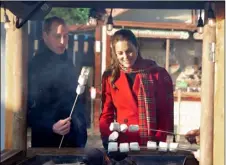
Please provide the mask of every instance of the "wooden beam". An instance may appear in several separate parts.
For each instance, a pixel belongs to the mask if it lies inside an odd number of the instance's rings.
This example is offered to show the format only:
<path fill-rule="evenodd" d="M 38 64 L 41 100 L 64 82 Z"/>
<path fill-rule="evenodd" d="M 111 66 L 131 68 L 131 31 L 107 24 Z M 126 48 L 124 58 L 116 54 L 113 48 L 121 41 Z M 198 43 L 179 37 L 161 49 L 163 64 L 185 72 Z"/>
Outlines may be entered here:
<path fill-rule="evenodd" d="M 213 165 L 213 129 L 214 107 L 214 63 L 211 59 L 211 43 L 215 43 L 216 33 L 216 28 L 214 27 L 210 27 L 208 24 L 204 26 L 203 42 L 202 53 L 202 70 L 201 101 L 201 116 L 200 137 L 200 165 Z"/>
<path fill-rule="evenodd" d="M 111 62 L 111 47 L 110 46 L 111 42 L 111 38 L 108 34 L 107 37 L 107 41 L 106 45 L 107 47 L 106 60 L 106 68 L 110 66 Z"/>
<path fill-rule="evenodd" d="M 27 91 L 27 71 L 28 49 L 28 27 L 26 23 L 21 29 L 13 29 L 13 23 L 11 28 L 7 30 L 6 35 L 6 86 L 5 109 L 6 116 L 5 121 L 5 149 L 26 149 L 27 143 L 27 126 L 26 121 Z M 8 12 L 8 14 L 11 24 L 15 18 L 13 14 Z"/>
<path fill-rule="evenodd" d="M 203 9 L 204 7 L 204 2 L 200 1 L 120 1 L 120 3 L 116 1 L 69 1 L 66 3 L 63 1 L 51 1 L 51 3 L 53 6 L 54 7 L 69 7 L 73 8 L 77 7 L 84 8 L 117 8 L 136 9 Z"/>
<path fill-rule="evenodd" d="M 221 165 L 225 164 L 224 158 L 225 152 L 224 145 L 225 147 L 225 138 L 224 134 L 225 128 L 224 121 L 225 123 L 225 116 L 224 112 L 225 112 L 224 106 L 225 100 L 224 92 L 225 88 L 224 84 L 225 78 L 224 80 L 225 68 L 225 53 L 224 55 L 225 49 L 225 39 L 224 41 L 225 33 L 225 2 L 216 2 L 216 33 L 216 56 L 215 61 L 216 59 L 215 68 L 215 87 L 214 110 L 214 145 L 213 152 L 214 150 L 213 161 L 213 165 Z"/>
<path fill-rule="evenodd" d="M 112 16 L 113 18 L 119 15 L 128 11 L 129 10 L 131 9 L 126 9 L 120 8 L 122 9 L 118 8 L 120 9 L 113 9 L 112 14 Z M 105 9 L 107 14 L 110 15 L 111 9 L 112 8 L 109 8 Z"/>
<path fill-rule="evenodd" d="M 100 89 L 101 87 L 101 51 L 97 51 L 96 46 L 95 48 L 95 60 L 94 77 L 94 86 L 96 89 Z M 99 95 L 97 95 L 94 101 L 94 121 L 94 132 L 99 132 L 99 120 L 101 109 L 101 96 Z M 98 26 L 96 27 L 95 36 L 96 41 L 95 45 L 102 46 L 96 43 L 98 42 L 101 43 L 101 26 Z"/>
<path fill-rule="evenodd" d="M 191 11 L 192 13 L 191 17 L 193 18 L 191 18 L 192 22 L 191 24 L 195 26 L 198 26 L 196 24 L 197 20 L 196 22 L 197 17 L 197 13 L 196 10 L 193 10 Z"/>
<path fill-rule="evenodd" d="M 21 150 L 4 150 L 0 152 L 1 156 L 0 163 L 2 165 L 7 165 L 18 164 L 18 162 L 22 162 L 20 161 L 26 158 L 26 152 Z"/>
<path fill-rule="evenodd" d="M 166 53 L 165 64 L 165 68 L 168 72 L 169 70 L 169 63 L 170 49 L 170 39 L 166 39 Z"/>
<path fill-rule="evenodd" d="M 88 25 L 80 24 L 78 25 L 68 25 L 69 32 L 84 32 L 91 31 L 95 31 L 96 26 L 94 25 Z"/>
<path fill-rule="evenodd" d="M 178 23 L 172 23 L 168 22 L 170 23 L 160 22 L 142 22 L 126 21 L 114 21 L 114 26 L 129 27 L 137 27 L 144 28 L 161 29 L 169 29 L 180 30 L 195 31 L 196 29 L 196 25 L 194 24 Z"/>
<path fill-rule="evenodd" d="M 176 39 L 181 40 L 179 39 L 185 40 L 189 39 L 189 34 L 190 36 L 189 32 L 185 31 L 178 31 L 162 30 L 156 30 L 158 29 L 154 30 L 142 29 L 137 29 L 129 28 L 134 34 L 136 37 L 141 38 L 147 38 L 164 39 Z M 113 28 L 113 30 L 109 32 L 108 31 L 108 35 L 112 35 L 111 36 L 117 31 L 121 29 L 119 28 Z"/>

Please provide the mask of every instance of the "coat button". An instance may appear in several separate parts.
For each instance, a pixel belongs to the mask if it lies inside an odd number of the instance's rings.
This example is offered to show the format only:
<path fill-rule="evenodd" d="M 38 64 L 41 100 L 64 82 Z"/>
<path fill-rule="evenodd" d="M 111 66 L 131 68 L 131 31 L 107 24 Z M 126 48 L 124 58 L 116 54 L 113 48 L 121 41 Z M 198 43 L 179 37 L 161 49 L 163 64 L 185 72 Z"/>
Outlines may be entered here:
<path fill-rule="evenodd" d="M 128 119 L 124 119 L 124 123 L 128 123 Z"/>

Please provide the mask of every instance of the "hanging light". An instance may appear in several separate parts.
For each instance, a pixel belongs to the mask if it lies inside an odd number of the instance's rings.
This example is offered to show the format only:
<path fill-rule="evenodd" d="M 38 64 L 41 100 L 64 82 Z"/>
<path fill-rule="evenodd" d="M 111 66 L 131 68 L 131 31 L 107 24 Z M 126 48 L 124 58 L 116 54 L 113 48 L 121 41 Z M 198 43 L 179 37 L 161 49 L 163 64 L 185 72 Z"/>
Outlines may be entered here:
<path fill-rule="evenodd" d="M 93 25 L 96 26 L 97 24 L 97 13 L 96 9 L 92 8 L 91 10 L 90 8 L 89 15 L 89 25 Z"/>
<path fill-rule="evenodd" d="M 208 16 L 208 25 L 213 26 L 215 26 L 215 15 L 213 10 L 211 6 L 211 3 L 209 3 Z"/>
<path fill-rule="evenodd" d="M 8 15 L 6 13 L 6 9 L 4 6 L 4 27 L 6 30 L 10 28 L 10 21 Z"/>
<path fill-rule="evenodd" d="M 203 29 L 204 25 L 201 14 L 202 12 L 202 10 L 200 10 L 200 13 L 198 21 L 197 29 L 198 33 L 202 34 L 203 33 Z"/>
<path fill-rule="evenodd" d="M 113 9 L 111 9 L 111 11 L 107 21 L 107 29 L 108 31 L 112 31 L 113 27 L 113 20 L 112 13 Z"/>

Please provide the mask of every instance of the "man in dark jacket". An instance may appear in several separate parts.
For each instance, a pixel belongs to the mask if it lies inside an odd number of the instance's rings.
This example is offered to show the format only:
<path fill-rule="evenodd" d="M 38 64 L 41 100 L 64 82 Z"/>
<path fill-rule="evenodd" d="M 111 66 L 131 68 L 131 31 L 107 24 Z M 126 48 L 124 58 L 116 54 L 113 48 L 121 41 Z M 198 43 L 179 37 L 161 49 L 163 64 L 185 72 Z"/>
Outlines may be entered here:
<path fill-rule="evenodd" d="M 66 52 L 66 47 L 68 43 L 68 29 L 63 19 L 56 17 L 52 17 L 45 20 L 43 28 L 43 38 L 45 46 L 41 48 L 33 58 L 29 66 L 28 95 L 28 124 L 30 125 L 32 132 L 32 136 L 31 143 L 32 147 L 58 147 L 60 143 L 62 136 L 65 135 L 62 147 L 85 147 L 87 139 L 87 130 L 84 112 L 84 107 L 80 95 L 71 118 L 69 117 L 76 95 L 77 80 L 78 76 L 75 72 L 75 69 L 72 63 L 68 60 Z"/>

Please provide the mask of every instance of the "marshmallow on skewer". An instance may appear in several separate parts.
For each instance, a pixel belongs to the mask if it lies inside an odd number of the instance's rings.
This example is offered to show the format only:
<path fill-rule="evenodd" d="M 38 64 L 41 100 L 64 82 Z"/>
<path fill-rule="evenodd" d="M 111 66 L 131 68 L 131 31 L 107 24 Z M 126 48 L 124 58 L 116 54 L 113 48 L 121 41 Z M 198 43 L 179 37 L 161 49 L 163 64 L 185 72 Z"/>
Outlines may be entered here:
<path fill-rule="evenodd" d="M 172 151 L 177 151 L 178 147 L 179 144 L 177 143 L 170 143 L 169 146 L 169 150 Z"/>
<path fill-rule="evenodd" d="M 120 132 L 120 124 L 119 123 L 114 121 L 114 122 L 111 123 L 109 128 L 111 132 L 112 131 L 116 131 Z"/>
<path fill-rule="evenodd" d="M 122 152 L 129 152 L 129 143 L 120 143 L 119 148 L 121 153 Z"/>
<path fill-rule="evenodd" d="M 79 95 L 83 93 L 85 90 L 85 86 L 79 85 L 78 85 L 76 89 L 76 93 Z"/>
<path fill-rule="evenodd" d="M 118 137 L 119 137 L 119 133 L 115 131 L 113 132 L 109 135 L 109 141 L 117 141 Z"/>
<path fill-rule="evenodd" d="M 135 132 L 139 131 L 139 125 L 130 125 L 128 129 L 129 132 Z"/>
<path fill-rule="evenodd" d="M 95 99 L 96 97 L 96 88 L 92 87 L 91 87 L 90 91 L 91 99 Z"/>
<path fill-rule="evenodd" d="M 158 149 L 157 148 L 157 143 L 153 141 L 148 141 L 147 144 L 147 149 L 154 150 Z"/>
<path fill-rule="evenodd" d="M 116 142 L 109 142 L 108 145 L 108 152 L 114 152 L 118 151 L 118 143 Z"/>
<path fill-rule="evenodd" d="M 168 143 L 164 142 L 160 142 L 159 145 L 158 149 L 160 150 L 158 151 L 165 151 L 165 153 L 168 149 Z"/>
<path fill-rule="evenodd" d="M 82 67 L 81 74 L 82 75 L 88 76 L 90 72 L 90 68 L 88 67 L 84 67 L 86 66 Z"/>
<path fill-rule="evenodd" d="M 121 124 L 120 127 L 120 132 L 121 132 L 125 133 L 128 129 L 128 126 L 125 124 Z"/>
<path fill-rule="evenodd" d="M 79 75 L 78 82 L 79 84 L 84 86 L 85 85 L 87 84 L 88 76 L 84 75 Z"/>
<path fill-rule="evenodd" d="M 133 151 L 140 151 L 140 147 L 138 142 L 131 142 L 130 145 L 130 150 Z"/>

